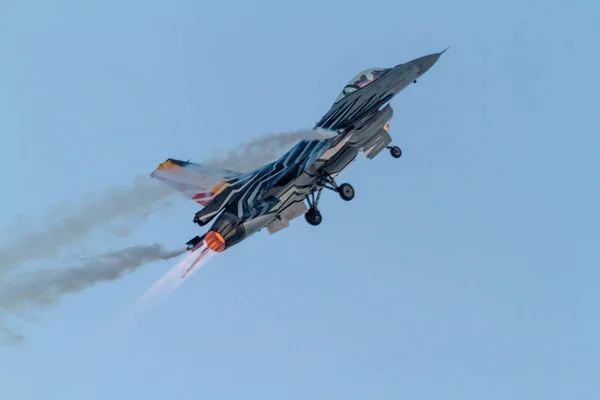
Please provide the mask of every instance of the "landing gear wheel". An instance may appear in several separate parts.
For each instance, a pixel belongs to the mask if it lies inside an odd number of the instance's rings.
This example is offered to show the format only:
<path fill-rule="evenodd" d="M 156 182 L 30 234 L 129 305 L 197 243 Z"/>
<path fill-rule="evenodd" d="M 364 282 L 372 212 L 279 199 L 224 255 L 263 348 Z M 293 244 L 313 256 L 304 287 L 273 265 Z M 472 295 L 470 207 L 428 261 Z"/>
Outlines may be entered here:
<path fill-rule="evenodd" d="M 315 226 L 319 225 L 322 221 L 322 217 L 320 213 L 317 209 L 313 208 L 310 208 L 305 214 L 305 218 L 307 222 L 311 225 Z"/>
<path fill-rule="evenodd" d="M 390 148 L 390 152 L 392 156 L 392 157 L 396 158 L 400 158 L 402 154 L 402 153 L 401 149 L 397 146 L 393 146 L 391 147 Z"/>
<path fill-rule="evenodd" d="M 340 196 L 343 200 L 348 201 L 352 200 L 354 198 L 355 194 L 354 188 L 349 184 L 347 183 L 343 183 L 345 184 L 340 185 L 337 190 Z"/>

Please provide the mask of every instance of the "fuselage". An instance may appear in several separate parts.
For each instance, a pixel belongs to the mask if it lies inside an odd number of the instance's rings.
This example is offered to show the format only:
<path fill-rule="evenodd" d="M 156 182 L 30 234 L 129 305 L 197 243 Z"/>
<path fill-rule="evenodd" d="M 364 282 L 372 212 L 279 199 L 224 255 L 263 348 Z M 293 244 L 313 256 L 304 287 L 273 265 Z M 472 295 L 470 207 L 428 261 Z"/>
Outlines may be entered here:
<path fill-rule="evenodd" d="M 361 84 L 362 73 L 348 83 L 344 88 L 340 96 L 325 115 L 317 122 L 316 127 L 333 130 L 341 130 L 351 128 L 354 123 L 382 106 L 425 73 L 437 60 L 445 50 L 439 53 L 432 54 L 418 58 L 391 68 L 371 69 L 363 71 L 367 76 L 373 69 L 377 74 L 370 78 L 365 75 L 365 84 Z"/>
<path fill-rule="evenodd" d="M 302 141 L 295 146 L 280 159 L 262 168 L 249 182 L 244 192 L 230 205 L 222 213 L 211 226 L 210 231 L 218 232 L 224 240 L 225 248 L 230 248 L 283 216 L 286 222 L 306 212 L 305 200 L 309 195 L 325 186 L 324 177 L 334 178 L 352 163 L 363 146 L 368 143 L 382 131 L 386 125 L 392 117 L 392 108 L 388 105 L 360 129 L 340 133 L 335 137 L 322 140 Z"/>
<path fill-rule="evenodd" d="M 371 69 L 348 83 L 338 99 L 314 127 L 337 131 L 337 136 L 322 140 L 305 140 L 298 143 L 280 159 L 242 177 L 239 184 L 231 187 L 223 195 L 228 201 L 208 232 L 218 235 L 223 244 L 222 251 L 242 241 L 261 229 L 278 223 L 286 225 L 287 221 L 305 213 L 307 209 L 304 203 L 308 196 L 325 186 L 324 177 L 334 178 L 352 163 L 361 150 L 370 158 L 374 157 L 392 141 L 386 128 L 394 113 L 389 105 L 381 109 L 394 96 L 416 80 L 432 66 L 443 52 L 422 57 L 388 69 Z"/>

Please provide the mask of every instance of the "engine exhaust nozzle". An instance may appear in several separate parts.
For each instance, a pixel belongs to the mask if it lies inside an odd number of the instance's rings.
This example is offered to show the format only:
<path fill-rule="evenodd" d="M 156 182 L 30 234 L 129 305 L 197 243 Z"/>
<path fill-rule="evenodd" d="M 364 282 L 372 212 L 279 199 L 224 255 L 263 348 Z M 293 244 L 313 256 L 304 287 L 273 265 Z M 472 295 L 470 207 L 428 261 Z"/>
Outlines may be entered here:
<path fill-rule="evenodd" d="M 221 252 L 225 250 L 226 246 L 225 240 L 221 234 L 217 232 L 213 231 L 208 231 L 206 234 L 204 239 L 208 247 L 212 250 L 216 252 Z"/>

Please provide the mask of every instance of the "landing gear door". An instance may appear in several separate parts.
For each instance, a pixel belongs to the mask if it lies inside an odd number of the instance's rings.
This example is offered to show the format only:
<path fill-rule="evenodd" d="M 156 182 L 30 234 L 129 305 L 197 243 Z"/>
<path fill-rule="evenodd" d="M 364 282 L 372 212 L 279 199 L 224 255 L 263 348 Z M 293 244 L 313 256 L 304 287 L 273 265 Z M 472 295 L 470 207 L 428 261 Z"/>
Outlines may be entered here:
<path fill-rule="evenodd" d="M 392 139 L 390 135 L 387 130 L 381 129 L 375 136 L 364 145 L 362 150 L 365 155 L 368 159 L 373 159 L 377 155 L 391 143 Z"/>
<path fill-rule="evenodd" d="M 266 226 L 270 234 L 273 234 L 279 231 L 288 227 L 290 221 L 306 213 L 308 210 L 304 201 L 294 203 L 284 210 L 281 215 L 272 222 Z"/>

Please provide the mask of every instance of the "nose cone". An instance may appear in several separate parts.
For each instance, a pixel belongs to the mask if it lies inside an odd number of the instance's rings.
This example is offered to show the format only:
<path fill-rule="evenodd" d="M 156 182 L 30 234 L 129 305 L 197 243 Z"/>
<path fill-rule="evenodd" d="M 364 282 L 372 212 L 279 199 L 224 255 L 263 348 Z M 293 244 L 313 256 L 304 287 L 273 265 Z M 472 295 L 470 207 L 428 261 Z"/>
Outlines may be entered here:
<path fill-rule="evenodd" d="M 420 70 L 419 74 L 421 75 L 428 71 L 438 60 L 440 57 L 447 49 L 446 49 L 441 52 L 424 56 L 411 61 L 411 63 L 417 66 Z"/>

